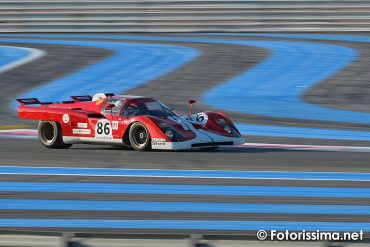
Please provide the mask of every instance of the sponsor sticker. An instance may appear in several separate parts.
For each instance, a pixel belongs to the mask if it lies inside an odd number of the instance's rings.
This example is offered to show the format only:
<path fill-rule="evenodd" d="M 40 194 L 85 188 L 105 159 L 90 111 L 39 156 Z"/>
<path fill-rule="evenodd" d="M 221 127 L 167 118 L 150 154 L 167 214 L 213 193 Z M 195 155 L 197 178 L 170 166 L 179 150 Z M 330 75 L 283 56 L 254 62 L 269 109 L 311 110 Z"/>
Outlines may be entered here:
<path fill-rule="evenodd" d="M 70 118 L 68 114 L 64 114 L 62 117 L 62 121 L 65 123 L 68 123 L 70 120 Z"/>
<path fill-rule="evenodd" d="M 91 134 L 91 130 L 89 129 L 73 129 L 73 134 Z"/>
<path fill-rule="evenodd" d="M 164 138 L 152 138 L 152 146 L 164 146 L 166 142 L 166 139 Z"/>
<path fill-rule="evenodd" d="M 77 124 L 78 128 L 87 128 L 88 124 L 87 126 L 87 123 L 79 123 Z"/>
<path fill-rule="evenodd" d="M 117 121 L 112 121 L 112 129 L 114 130 L 118 130 L 119 124 L 119 122 Z"/>

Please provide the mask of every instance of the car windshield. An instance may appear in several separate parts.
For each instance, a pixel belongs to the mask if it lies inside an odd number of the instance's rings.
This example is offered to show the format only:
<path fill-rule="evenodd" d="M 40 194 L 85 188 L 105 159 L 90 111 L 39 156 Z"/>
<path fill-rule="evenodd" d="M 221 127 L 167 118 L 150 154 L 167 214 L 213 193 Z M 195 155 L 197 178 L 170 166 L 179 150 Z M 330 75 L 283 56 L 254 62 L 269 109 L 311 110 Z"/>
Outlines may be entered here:
<path fill-rule="evenodd" d="M 150 102 L 145 102 L 131 103 L 125 106 L 123 111 L 123 115 L 130 117 L 142 115 L 147 115 L 159 117 L 164 118 L 166 118 L 170 116 L 178 116 L 166 106 L 162 103 L 157 101 L 148 101 Z"/>

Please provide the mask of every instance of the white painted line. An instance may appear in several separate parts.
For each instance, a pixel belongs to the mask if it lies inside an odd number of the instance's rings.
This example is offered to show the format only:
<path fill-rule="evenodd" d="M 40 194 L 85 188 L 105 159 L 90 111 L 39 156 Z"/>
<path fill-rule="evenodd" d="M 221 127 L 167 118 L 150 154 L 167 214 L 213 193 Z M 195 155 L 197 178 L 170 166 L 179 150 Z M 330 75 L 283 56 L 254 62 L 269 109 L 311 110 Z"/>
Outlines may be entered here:
<path fill-rule="evenodd" d="M 284 144 L 279 144 L 259 143 L 245 143 L 239 146 L 240 147 L 250 148 L 277 149 L 298 150 L 302 150 L 323 151 L 344 152 L 370 152 L 370 147 L 356 146 L 337 146 L 315 145 L 306 145 Z"/>
<path fill-rule="evenodd" d="M 31 129 L 11 129 L 9 130 L 0 130 L 0 138 L 21 139 L 37 139 L 37 130 Z"/>
<path fill-rule="evenodd" d="M 0 136 L 13 136 L 17 135 L 22 136 L 37 136 L 37 130 L 31 129 L 11 129 L 9 130 L 0 130 Z"/>
<path fill-rule="evenodd" d="M 47 167 L 17 166 L 0 166 L 0 175 L 19 175 L 42 176 L 73 176 L 96 177 L 136 177 L 169 178 L 183 178 L 212 179 L 240 179 L 263 180 L 302 180 L 325 181 L 370 181 L 370 173 L 327 172 L 313 172 L 291 171 L 251 171 L 229 170 L 177 170 L 155 169 L 135 169 L 113 168 L 98 168 L 76 167 Z"/>
<path fill-rule="evenodd" d="M 23 58 L 7 64 L 1 67 L 0 68 L 0 73 L 2 73 L 13 69 L 17 67 L 32 61 L 37 59 L 47 54 L 46 52 L 38 49 L 32 48 L 21 47 L 13 46 L 6 46 L 0 45 L 3 47 L 9 47 L 21 49 L 29 51 L 30 53 L 29 55 Z"/>

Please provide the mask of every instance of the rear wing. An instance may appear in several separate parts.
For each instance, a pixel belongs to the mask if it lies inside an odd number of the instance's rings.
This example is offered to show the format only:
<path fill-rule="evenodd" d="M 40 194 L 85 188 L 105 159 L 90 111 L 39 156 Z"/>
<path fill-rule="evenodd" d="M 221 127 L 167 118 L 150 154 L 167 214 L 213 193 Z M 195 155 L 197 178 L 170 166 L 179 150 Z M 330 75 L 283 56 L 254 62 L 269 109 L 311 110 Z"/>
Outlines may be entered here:
<path fill-rule="evenodd" d="M 22 98 L 20 99 L 16 99 L 16 101 L 20 103 L 22 105 L 31 105 L 40 104 L 42 105 L 53 104 L 53 102 L 41 102 L 39 99 L 35 98 Z M 70 103 L 87 101 L 91 101 L 92 99 L 92 97 L 88 95 L 85 95 L 81 96 L 69 96 L 71 97 L 73 101 L 63 101 L 63 103 Z"/>
<path fill-rule="evenodd" d="M 53 102 L 42 102 L 36 98 L 24 98 L 20 99 L 15 99 L 22 105 L 29 105 L 40 104 L 42 105 L 53 104 Z M 89 95 L 81 95 L 77 96 L 70 96 L 73 101 L 64 101 L 61 103 L 67 104 L 71 103 L 80 102 L 92 101 L 93 99 L 93 97 Z M 113 93 L 105 93 L 103 94 L 107 97 L 110 97 L 116 95 Z"/>
<path fill-rule="evenodd" d="M 52 104 L 52 102 L 41 102 L 36 98 L 25 98 L 21 99 L 16 99 L 18 103 L 19 102 L 22 105 L 26 105 L 41 104 L 41 105 Z"/>
<path fill-rule="evenodd" d="M 78 96 L 70 96 L 74 102 L 81 102 L 92 101 L 93 99 L 93 97 L 89 95 L 82 95 Z M 113 93 L 103 93 L 106 97 L 110 97 L 116 95 Z"/>
<path fill-rule="evenodd" d="M 77 102 L 92 101 L 92 97 L 89 95 L 84 95 L 80 96 L 69 96 L 71 97 L 73 101 Z"/>

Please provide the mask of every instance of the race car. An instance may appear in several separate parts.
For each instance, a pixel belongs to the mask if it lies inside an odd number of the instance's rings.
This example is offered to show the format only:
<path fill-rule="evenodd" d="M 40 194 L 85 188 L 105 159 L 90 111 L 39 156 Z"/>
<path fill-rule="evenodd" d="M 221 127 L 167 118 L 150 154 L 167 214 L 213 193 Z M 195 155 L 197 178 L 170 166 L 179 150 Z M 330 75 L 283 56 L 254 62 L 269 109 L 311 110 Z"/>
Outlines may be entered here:
<path fill-rule="evenodd" d="M 178 150 L 196 148 L 203 148 L 214 149 L 220 146 L 244 144 L 244 139 L 231 120 L 221 112 L 208 112 L 192 113 L 192 106 L 196 100 L 189 100 L 189 114 L 180 116 L 161 102 L 153 98 L 148 97 L 124 95 L 115 95 L 111 93 L 98 93 L 92 97 L 88 95 L 78 96 L 71 96 L 71 100 L 57 103 L 47 102 L 41 102 L 36 98 L 30 98 L 16 99 L 21 104 L 18 108 L 19 119 L 39 120 L 38 129 L 38 136 L 41 144 L 48 148 L 68 148 L 75 144 L 102 144 L 131 147 L 137 151 L 156 150 Z"/>

